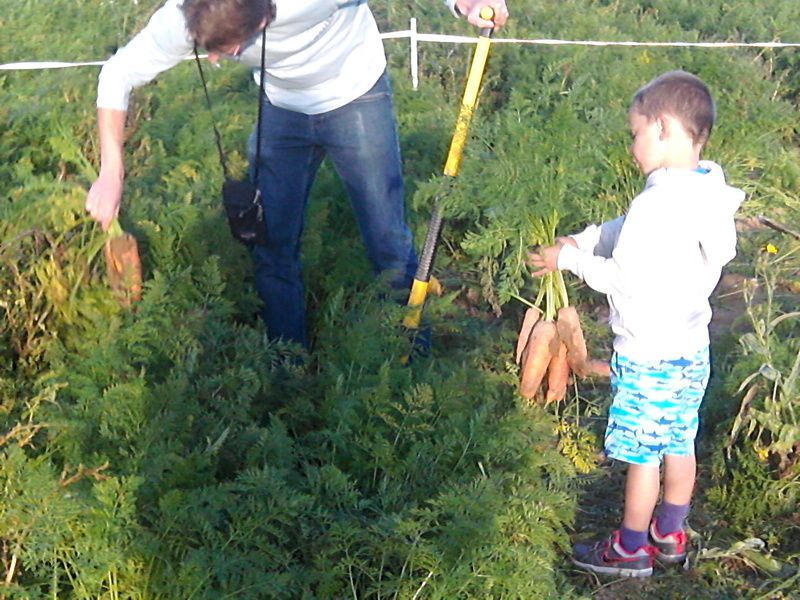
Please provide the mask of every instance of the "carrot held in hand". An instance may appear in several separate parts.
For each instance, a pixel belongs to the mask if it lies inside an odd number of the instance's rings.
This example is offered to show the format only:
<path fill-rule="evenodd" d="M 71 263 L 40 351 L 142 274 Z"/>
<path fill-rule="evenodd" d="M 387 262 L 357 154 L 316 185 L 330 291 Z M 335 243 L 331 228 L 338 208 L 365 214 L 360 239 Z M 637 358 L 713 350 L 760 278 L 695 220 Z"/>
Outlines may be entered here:
<path fill-rule="evenodd" d="M 132 235 L 123 231 L 116 217 L 108 228 L 108 235 L 104 247 L 104 253 L 108 282 L 114 294 L 121 306 L 128 307 L 141 299 L 142 285 L 142 266 L 136 238 Z"/>
<path fill-rule="evenodd" d="M 578 375 L 582 377 L 586 376 L 588 372 L 587 368 L 588 352 L 579 317 L 575 308 L 571 306 L 564 306 L 558 310 L 557 327 L 559 337 L 565 343 L 567 350 L 566 359 L 571 369 Z"/>
<path fill-rule="evenodd" d="M 590 359 L 586 364 L 586 374 L 590 376 L 609 378 L 611 374 L 610 364 L 608 362 L 598 359 Z"/>
<path fill-rule="evenodd" d="M 528 308 L 525 313 L 516 348 L 515 360 L 516 364 L 520 364 L 523 352 L 528 342 L 531 332 L 541 313 L 540 309 L 534 308 Z"/>
<path fill-rule="evenodd" d="M 558 402 L 564 399 L 566 395 L 570 369 L 567 358 L 568 349 L 564 341 L 558 340 L 558 350 L 552 357 L 548 366 L 547 376 L 548 378 L 548 387 L 545 398 L 546 403 Z"/>
<path fill-rule="evenodd" d="M 524 398 L 530 399 L 535 395 L 542 382 L 553 354 L 558 350 L 554 342 L 557 338 L 556 324 L 551 321 L 539 320 L 532 329 L 526 348 L 523 352 L 521 372 L 521 379 L 519 391 Z"/>

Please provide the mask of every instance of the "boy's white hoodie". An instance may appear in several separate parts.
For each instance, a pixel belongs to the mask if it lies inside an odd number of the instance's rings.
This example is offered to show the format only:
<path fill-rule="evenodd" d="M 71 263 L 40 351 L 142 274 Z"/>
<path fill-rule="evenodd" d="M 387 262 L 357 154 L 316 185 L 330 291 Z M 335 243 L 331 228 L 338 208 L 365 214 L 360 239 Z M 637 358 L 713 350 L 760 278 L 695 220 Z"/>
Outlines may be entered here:
<path fill-rule="evenodd" d="M 700 167 L 708 172 L 660 168 L 649 175 L 644 190 L 632 202 L 626 215 L 598 226 L 593 225 L 573 236 L 578 248 L 566 244 L 559 253 L 558 268 L 570 271 L 582 279 L 592 288 L 607 295 L 610 307 L 610 324 L 615 335 L 614 348 L 619 354 L 641 361 L 678 358 L 692 354 L 709 344 L 708 324 L 711 318 L 710 296 L 720 278 L 721 270 L 736 254 L 736 234 L 734 215 L 744 198 L 744 192 L 726 184 L 723 171 L 716 163 L 701 160 Z"/>

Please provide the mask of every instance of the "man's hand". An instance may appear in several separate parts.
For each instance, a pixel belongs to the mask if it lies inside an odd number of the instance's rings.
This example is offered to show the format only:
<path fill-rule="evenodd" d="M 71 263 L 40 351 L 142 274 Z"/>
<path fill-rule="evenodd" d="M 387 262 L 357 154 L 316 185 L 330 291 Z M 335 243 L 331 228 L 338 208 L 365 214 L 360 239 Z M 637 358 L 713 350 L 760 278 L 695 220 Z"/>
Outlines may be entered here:
<path fill-rule="evenodd" d="M 456 0 L 455 6 L 461 14 L 466 16 L 468 22 L 477 27 L 481 28 L 502 27 L 507 21 L 509 14 L 507 9 L 505 0 Z M 494 21 L 488 21 L 480 17 L 480 12 L 482 8 L 488 6 L 494 10 Z"/>
<path fill-rule="evenodd" d="M 111 223 L 118 215 L 121 201 L 123 184 L 122 177 L 114 175 L 104 174 L 101 170 L 101 174 L 91 187 L 87 196 L 85 208 L 95 220 L 99 222 L 103 230 L 106 231 Z"/>
<path fill-rule="evenodd" d="M 531 273 L 534 276 L 542 276 L 548 273 L 558 270 L 557 262 L 561 248 L 565 245 L 578 246 L 572 237 L 561 237 L 556 239 L 556 244 L 528 254 L 527 264 L 537 270 Z"/>

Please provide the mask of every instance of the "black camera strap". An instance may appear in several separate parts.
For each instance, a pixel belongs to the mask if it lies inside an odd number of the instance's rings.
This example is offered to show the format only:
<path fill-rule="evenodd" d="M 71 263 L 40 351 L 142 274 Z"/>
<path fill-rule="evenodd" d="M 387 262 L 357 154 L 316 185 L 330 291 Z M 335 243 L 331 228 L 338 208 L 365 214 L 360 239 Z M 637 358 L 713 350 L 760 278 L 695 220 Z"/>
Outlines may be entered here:
<path fill-rule="evenodd" d="M 264 77 L 265 61 L 266 31 L 266 26 L 262 31 L 261 63 L 259 75 L 260 89 L 258 101 L 258 111 L 256 131 L 256 150 L 254 170 L 254 184 L 257 188 L 258 183 L 261 147 L 263 100 L 265 93 Z M 229 173 L 225 156 L 222 146 L 221 137 L 213 115 L 213 110 L 207 83 L 198 52 L 196 43 L 194 49 L 195 59 L 198 69 L 209 111 L 211 115 L 216 145 L 218 150 L 224 178 L 228 179 Z"/>

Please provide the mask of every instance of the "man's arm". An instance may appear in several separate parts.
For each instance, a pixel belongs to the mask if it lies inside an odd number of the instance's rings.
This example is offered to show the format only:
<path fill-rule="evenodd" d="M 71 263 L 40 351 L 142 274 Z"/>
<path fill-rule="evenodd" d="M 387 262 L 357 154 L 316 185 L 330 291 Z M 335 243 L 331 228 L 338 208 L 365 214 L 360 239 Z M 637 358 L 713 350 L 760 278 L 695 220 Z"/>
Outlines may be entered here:
<path fill-rule="evenodd" d="M 126 115 L 125 111 L 103 108 L 99 108 L 97 112 L 101 167 L 99 176 L 89 190 L 85 206 L 90 215 L 101 224 L 103 230 L 107 230 L 111 222 L 118 215 L 122 193 L 124 176 L 123 140 Z"/>
<path fill-rule="evenodd" d="M 85 205 L 88 212 L 106 230 L 119 211 L 125 174 L 123 141 L 128 100 L 131 90 L 150 81 L 158 74 L 170 68 L 192 53 L 193 43 L 187 31 L 178 0 L 168 0 L 151 18 L 146 27 L 106 62 L 100 74 L 98 82 L 97 113 L 101 163 L 99 176 L 90 188 Z"/>

